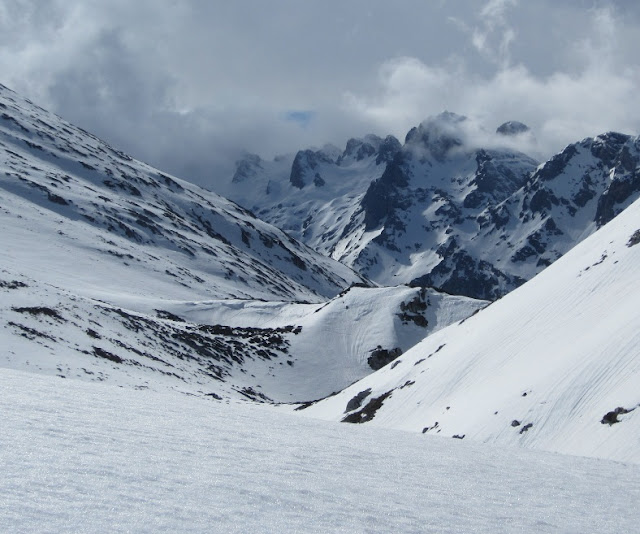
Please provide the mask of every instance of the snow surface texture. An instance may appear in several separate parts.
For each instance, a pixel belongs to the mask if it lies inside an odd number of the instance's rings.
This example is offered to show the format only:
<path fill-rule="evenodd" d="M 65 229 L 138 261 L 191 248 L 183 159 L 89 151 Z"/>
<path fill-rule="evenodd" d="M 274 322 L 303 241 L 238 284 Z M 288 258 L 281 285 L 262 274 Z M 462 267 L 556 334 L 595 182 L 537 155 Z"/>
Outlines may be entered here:
<path fill-rule="evenodd" d="M 338 394 L 306 409 L 308 415 L 394 428 L 503 445 L 515 445 L 640 463 L 640 328 L 638 270 L 640 260 L 640 200 L 532 280 L 471 317 L 431 335 L 393 363 Z"/>
<path fill-rule="evenodd" d="M 329 151 L 300 151 L 291 165 L 291 159 L 279 158 L 277 162 L 262 162 L 254 157 L 241 161 L 238 168 L 251 178 L 232 181 L 225 193 L 272 223 L 283 226 L 313 248 L 342 261 L 382 285 L 410 284 L 435 287 L 450 292 L 494 301 L 537 274 L 633 202 L 640 194 L 640 138 L 610 132 L 572 145 L 540 166 L 533 158 L 509 148 L 479 148 L 467 141 L 463 132 L 466 118 L 447 112 L 427 120 L 409 132 L 402 148 L 399 143 L 383 159 L 381 145 L 353 139 L 340 157 L 331 156 Z M 323 178 L 324 185 L 316 186 L 311 179 L 315 173 Z M 302 176 L 303 188 L 292 182 L 294 176 Z M 261 195 L 248 196 L 247 190 L 261 190 Z M 508 130 L 525 126 L 503 125 Z M 354 157 L 365 145 L 368 149 Z M 288 181 L 287 164 L 292 178 Z"/>
<path fill-rule="evenodd" d="M 72 274 L 74 287 L 86 295 L 99 298 L 108 293 L 143 296 L 162 295 L 166 298 L 193 300 L 205 298 L 258 298 L 320 302 L 352 284 L 365 281 L 344 265 L 320 255 L 226 199 L 163 173 L 129 157 L 96 138 L 38 107 L 0 85 L 0 225 L 3 230 L 2 265 L 42 281 L 66 287 Z"/>
<path fill-rule="evenodd" d="M 640 521 L 640 466 L 522 450 L 511 450 L 388 430 L 336 424 L 274 413 L 272 408 L 217 403 L 177 394 L 139 391 L 39 376 L 1 369 L 0 374 L 2 429 L 0 436 L 0 524 L 4 532 L 226 532 L 285 533 L 370 532 L 437 533 L 480 532 L 582 532 L 605 533 L 635 532 Z"/>

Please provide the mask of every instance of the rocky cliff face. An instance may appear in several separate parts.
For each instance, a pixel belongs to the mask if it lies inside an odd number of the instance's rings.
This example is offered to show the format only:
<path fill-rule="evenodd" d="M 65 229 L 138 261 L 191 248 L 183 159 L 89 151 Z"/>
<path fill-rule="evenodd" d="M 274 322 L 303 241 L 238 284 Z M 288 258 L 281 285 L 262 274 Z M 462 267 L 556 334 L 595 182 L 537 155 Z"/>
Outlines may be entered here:
<path fill-rule="evenodd" d="M 286 185 L 256 167 L 256 181 L 269 175 L 271 199 L 264 195 L 249 206 L 269 221 L 279 225 L 319 251 L 341 261 L 381 284 L 431 285 L 447 291 L 484 299 L 497 299 L 544 269 L 594 230 L 609 221 L 640 194 L 638 138 L 612 132 L 570 145 L 541 165 L 535 159 L 510 148 L 495 148 L 496 139 L 509 141 L 533 135 L 526 125 L 513 120 L 498 127 L 492 148 L 480 148 L 467 141 L 467 118 L 447 112 L 429 119 L 409 131 L 402 146 L 395 138 L 371 136 L 350 140 L 341 155 L 331 158 L 326 151 L 300 151 L 292 162 Z"/>

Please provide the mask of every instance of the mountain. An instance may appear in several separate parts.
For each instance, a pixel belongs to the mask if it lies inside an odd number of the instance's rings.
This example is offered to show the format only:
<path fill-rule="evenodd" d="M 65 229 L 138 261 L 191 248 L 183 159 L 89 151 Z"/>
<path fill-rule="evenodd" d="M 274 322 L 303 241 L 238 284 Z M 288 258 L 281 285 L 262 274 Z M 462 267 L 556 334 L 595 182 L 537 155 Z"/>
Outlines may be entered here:
<path fill-rule="evenodd" d="M 194 394 L 265 401 L 307 401 L 342 389 L 402 353 L 427 335 L 488 303 L 409 287 L 377 288 L 349 268 L 314 251 L 226 199 L 139 162 L 5 88 L 0 88 L 0 219 L 3 250 L 0 260 L 0 324 L 1 366 L 70 378 L 110 382 L 134 388 L 174 388 Z"/>
<path fill-rule="evenodd" d="M 354 137 L 348 141 L 344 152 L 331 145 L 318 149 L 301 150 L 297 154 L 278 156 L 272 161 L 266 161 L 254 154 L 248 154 L 237 162 L 235 174 L 229 184 L 217 184 L 219 192 L 254 211 L 258 216 L 283 229 L 322 254 L 329 255 L 338 237 L 343 234 L 371 182 L 381 176 L 387 164 L 401 147 L 399 142 L 393 135 L 383 139 L 372 134 L 360 139 Z"/>
<path fill-rule="evenodd" d="M 272 164 L 253 165 L 251 184 L 262 193 L 251 198 L 242 197 L 247 188 L 238 182 L 230 184 L 228 195 L 255 210 L 266 220 L 286 226 L 287 230 L 316 250 L 340 260 L 381 285 L 406 284 L 435 287 L 451 293 L 495 300 L 527 281 L 621 211 L 640 195 L 640 138 L 611 132 L 575 143 L 543 164 L 507 146 L 512 138 L 532 135 L 526 126 L 513 120 L 500 126 L 490 148 L 477 148 L 468 135 L 469 126 L 466 118 L 447 111 L 420 124 L 408 133 L 403 146 L 391 142 L 382 159 L 380 145 L 352 139 L 339 159 L 309 151 L 298 152 L 293 166 L 287 158 L 280 158 L 277 169 Z M 313 185 L 312 173 L 332 177 L 324 182 L 338 185 L 330 187 Z M 288 164 L 292 175 L 305 177 L 300 188 L 285 180 Z M 271 195 L 264 184 L 278 183 L 277 194 Z M 354 147 L 370 147 L 360 153 Z"/>
<path fill-rule="evenodd" d="M 178 298 L 274 298 L 317 302 L 335 295 L 352 283 L 365 283 L 364 279 L 339 263 L 320 255 L 226 199 L 159 171 L 122 153 L 91 135 L 36 106 L 4 87 L 0 87 L 0 136 L 2 219 L 6 244 L 11 250 L 7 265 L 45 281 L 64 282 L 68 272 L 82 271 L 80 282 L 87 294 L 99 295 L 108 289 L 140 295 L 163 295 Z M 47 264 L 37 264 L 44 257 Z"/>
<path fill-rule="evenodd" d="M 431 335 L 390 364 L 334 396 L 313 405 L 302 405 L 309 416 L 380 426 L 502 445 L 515 445 L 640 463 L 637 437 L 640 433 L 640 316 L 637 312 L 640 290 L 637 280 L 640 260 L 640 199 L 629 207 L 533 279 L 471 317 Z"/>

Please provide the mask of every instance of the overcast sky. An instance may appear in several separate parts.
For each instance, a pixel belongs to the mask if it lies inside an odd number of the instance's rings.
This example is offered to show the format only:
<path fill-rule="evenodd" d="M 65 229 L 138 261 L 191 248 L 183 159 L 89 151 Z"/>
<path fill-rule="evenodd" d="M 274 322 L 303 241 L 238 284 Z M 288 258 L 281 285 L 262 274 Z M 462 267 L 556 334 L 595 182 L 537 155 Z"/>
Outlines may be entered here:
<path fill-rule="evenodd" d="M 610 130 L 640 134 L 640 1 L 631 0 L 281 0 L 0 0 L 0 82 L 146 162 L 215 190 L 217 181 L 229 179 L 242 149 L 267 157 L 329 142 L 342 146 L 349 137 L 392 133 L 402 139 L 410 127 L 445 109 L 469 116 L 492 131 L 505 120 L 520 120 L 533 128 L 540 153 L 551 154 L 573 141 Z"/>

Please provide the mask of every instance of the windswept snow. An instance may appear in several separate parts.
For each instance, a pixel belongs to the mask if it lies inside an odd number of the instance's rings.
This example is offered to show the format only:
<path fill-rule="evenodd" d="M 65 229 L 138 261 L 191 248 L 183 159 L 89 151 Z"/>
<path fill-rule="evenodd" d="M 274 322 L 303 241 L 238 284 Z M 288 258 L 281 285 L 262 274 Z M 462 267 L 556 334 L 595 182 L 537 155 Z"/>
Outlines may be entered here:
<path fill-rule="evenodd" d="M 256 533 L 401 532 L 405 533 L 512 532 L 586 532 L 609 533 L 634 532 L 640 520 L 639 466 L 522 450 L 506 449 L 394 431 L 316 421 L 275 412 L 269 407 L 229 405 L 171 393 L 140 391 L 39 376 L 1 369 L 0 374 L 2 429 L 0 436 L 0 523 L 3 531 L 15 533 L 52 532 L 252 532 Z"/>

